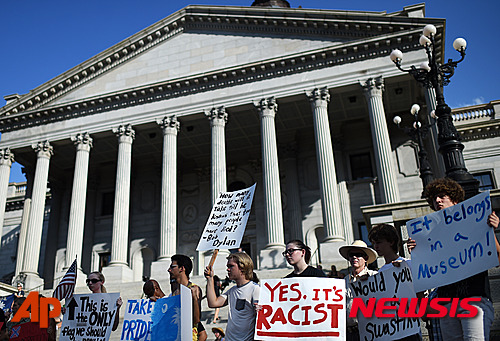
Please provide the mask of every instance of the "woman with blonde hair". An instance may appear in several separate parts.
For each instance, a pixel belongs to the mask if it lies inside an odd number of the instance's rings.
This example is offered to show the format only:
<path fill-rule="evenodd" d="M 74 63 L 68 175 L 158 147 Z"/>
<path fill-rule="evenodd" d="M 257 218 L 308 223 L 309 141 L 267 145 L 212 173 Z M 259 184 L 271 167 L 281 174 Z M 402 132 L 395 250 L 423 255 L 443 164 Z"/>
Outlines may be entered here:
<path fill-rule="evenodd" d="M 92 272 L 87 276 L 86 283 L 90 291 L 95 294 L 102 293 L 108 293 L 104 285 L 105 279 L 104 275 L 101 273 L 96 271 Z M 119 320 L 119 310 L 121 307 L 123 302 L 121 297 L 119 297 L 116 302 L 117 307 L 114 321 L 112 331 L 114 331 L 118 328 Z"/>

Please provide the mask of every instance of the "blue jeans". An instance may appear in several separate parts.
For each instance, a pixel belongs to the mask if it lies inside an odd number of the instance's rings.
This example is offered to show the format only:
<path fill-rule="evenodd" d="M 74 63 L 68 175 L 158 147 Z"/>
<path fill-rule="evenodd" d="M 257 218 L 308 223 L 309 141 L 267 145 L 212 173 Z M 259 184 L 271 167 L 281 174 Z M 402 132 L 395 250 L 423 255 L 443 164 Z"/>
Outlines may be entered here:
<path fill-rule="evenodd" d="M 490 331 L 494 318 L 494 311 L 492 303 L 486 298 L 482 297 L 480 302 L 474 302 L 470 303 L 478 308 L 478 315 L 472 318 L 461 318 L 445 316 L 440 321 L 441 331 L 443 339 L 447 341 L 455 340 L 480 341 L 489 340 Z M 469 312 L 459 306 L 457 310 L 457 314 L 465 314 Z M 451 306 L 451 302 L 443 306 L 449 310 Z"/>

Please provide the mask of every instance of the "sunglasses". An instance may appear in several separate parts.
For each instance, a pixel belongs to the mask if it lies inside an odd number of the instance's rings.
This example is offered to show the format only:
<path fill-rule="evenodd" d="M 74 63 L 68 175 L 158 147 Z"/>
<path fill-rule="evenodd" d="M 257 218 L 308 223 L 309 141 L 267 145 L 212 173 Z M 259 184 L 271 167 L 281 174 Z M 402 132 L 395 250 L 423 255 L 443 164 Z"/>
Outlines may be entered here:
<path fill-rule="evenodd" d="M 365 258 L 366 256 L 366 254 L 362 253 L 350 253 L 349 256 L 349 258 L 355 258 L 353 257 L 360 258 Z"/>
<path fill-rule="evenodd" d="M 282 254 L 285 258 L 287 255 L 291 256 L 295 251 L 299 251 L 303 249 L 288 249 L 283 252 L 282 253 Z"/>
<path fill-rule="evenodd" d="M 93 283 L 91 284 L 95 284 L 101 281 L 102 280 L 98 279 L 92 278 L 94 279 L 87 279 L 86 282 L 88 284 Z"/>

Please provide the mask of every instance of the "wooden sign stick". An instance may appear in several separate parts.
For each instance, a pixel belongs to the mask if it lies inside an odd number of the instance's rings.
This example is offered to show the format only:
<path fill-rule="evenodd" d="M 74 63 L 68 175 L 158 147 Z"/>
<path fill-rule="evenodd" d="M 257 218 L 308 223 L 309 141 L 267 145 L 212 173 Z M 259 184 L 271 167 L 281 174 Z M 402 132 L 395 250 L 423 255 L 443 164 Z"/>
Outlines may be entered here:
<path fill-rule="evenodd" d="M 220 249 L 215 249 L 213 253 L 209 263 L 209 267 L 212 268 L 215 261 L 217 257 L 219 250 Z"/>

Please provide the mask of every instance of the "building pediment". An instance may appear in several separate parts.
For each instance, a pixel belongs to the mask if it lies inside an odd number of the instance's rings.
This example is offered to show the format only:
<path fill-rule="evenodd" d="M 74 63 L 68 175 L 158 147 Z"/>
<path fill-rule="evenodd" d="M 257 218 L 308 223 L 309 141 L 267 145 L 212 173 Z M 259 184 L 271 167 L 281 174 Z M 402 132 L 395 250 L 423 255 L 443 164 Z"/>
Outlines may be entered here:
<path fill-rule="evenodd" d="M 408 16 L 407 12 L 396 13 L 317 10 L 274 8 L 205 6 L 188 6 L 104 51 L 22 96 L 13 99 L 0 110 L 0 131 L 8 131 L 52 121 L 86 115 L 114 108 L 167 99 L 210 89 L 214 87 L 223 87 L 305 71 L 315 68 L 328 67 L 386 55 L 395 47 L 407 52 L 418 48 L 418 40 L 423 24 L 432 23 L 438 26 L 438 32 L 443 32 L 444 20 Z M 212 37 L 220 36 L 262 41 L 277 40 L 286 43 L 297 41 L 301 47 L 293 49 L 293 54 L 282 49 L 275 53 L 264 54 L 252 59 L 250 53 L 240 60 L 233 63 L 224 63 L 223 67 L 211 66 L 183 74 L 163 75 L 159 72 L 157 78 L 146 78 L 141 82 L 101 88 L 93 92 L 87 90 L 106 77 L 113 80 L 113 73 L 118 73 L 128 65 L 137 70 L 140 66 L 140 60 L 153 51 L 158 51 L 172 42 L 183 39 L 183 35 Z"/>

